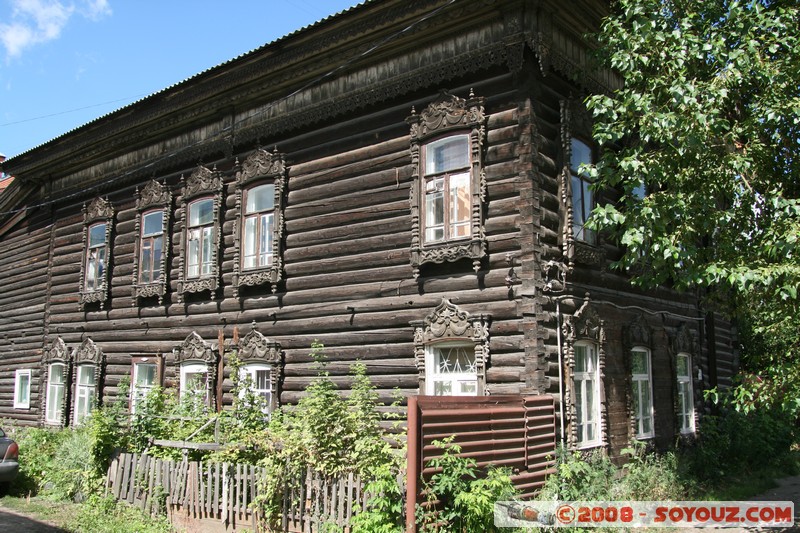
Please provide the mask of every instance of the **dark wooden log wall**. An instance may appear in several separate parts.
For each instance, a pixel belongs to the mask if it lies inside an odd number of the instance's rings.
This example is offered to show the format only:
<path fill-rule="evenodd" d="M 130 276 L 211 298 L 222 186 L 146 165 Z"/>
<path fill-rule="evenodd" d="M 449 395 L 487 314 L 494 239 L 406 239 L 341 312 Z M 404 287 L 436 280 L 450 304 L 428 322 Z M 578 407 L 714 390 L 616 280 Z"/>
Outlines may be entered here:
<path fill-rule="evenodd" d="M 31 209 L 11 217 L 10 221 L 0 227 L 0 285 L 2 292 L 0 307 L 0 419 L 13 419 L 18 424 L 35 425 L 39 420 L 41 370 L 40 365 L 42 345 L 45 332 L 45 311 L 47 303 L 48 281 L 48 261 L 51 236 L 50 217 L 46 209 Z M 31 369 L 30 409 L 14 409 L 15 373 L 16 369 Z"/>

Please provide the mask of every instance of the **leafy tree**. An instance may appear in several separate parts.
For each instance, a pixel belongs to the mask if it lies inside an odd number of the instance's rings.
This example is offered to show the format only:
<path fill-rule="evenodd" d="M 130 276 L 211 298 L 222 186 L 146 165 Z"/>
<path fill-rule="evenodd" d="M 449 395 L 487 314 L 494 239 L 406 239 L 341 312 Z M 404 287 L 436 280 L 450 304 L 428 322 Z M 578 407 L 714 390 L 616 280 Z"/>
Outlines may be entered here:
<path fill-rule="evenodd" d="M 599 188 L 621 191 L 619 202 L 596 207 L 592 222 L 618 240 L 625 250 L 615 265 L 631 273 L 634 283 L 647 287 L 669 282 L 679 289 L 699 287 L 721 296 L 741 313 L 748 337 L 761 343 L 745 350 L 745 368 L 800 388 L 798 361 L 797 289 L 800 284 L 800 263 L 797 246 L 800 226 L 800 8 L 797 0 L 706 0 L 702 2 L 679 0 L 619 0 L 601 30 L 602 58 L 623 77 L 624 87 L 610 94 L 592 96 L 586 101 L 595 118 L 594 137 L 604 147 L 600 160 L 590 171 Z M 763 390 L 762 401 L 781 401 Z M 752 386 L 738 390 L 744 398 L 753 391 Z M 644 184 L 646 195 L 636 194 Z"/>

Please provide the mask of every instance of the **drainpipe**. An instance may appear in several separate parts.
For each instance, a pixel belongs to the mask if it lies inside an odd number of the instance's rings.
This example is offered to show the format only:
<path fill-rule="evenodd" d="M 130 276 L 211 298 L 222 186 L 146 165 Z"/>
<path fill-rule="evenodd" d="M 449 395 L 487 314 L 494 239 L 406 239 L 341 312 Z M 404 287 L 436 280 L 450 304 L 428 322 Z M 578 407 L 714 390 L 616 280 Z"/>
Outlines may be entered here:
<path fill-rule="evenodd" d="M 560 400 L 559 405 L 560 427 L 561 444 L 564 445 L 565 441 L 564 401 L 564 395 L 563 386 L 564 382 L 563 377 L 563 353 L 561 335 L 561 323 L 560 302 L 560 298 L 556 298 L 557 330 L 558 360 L 559 390 L 559 396 Z"/>

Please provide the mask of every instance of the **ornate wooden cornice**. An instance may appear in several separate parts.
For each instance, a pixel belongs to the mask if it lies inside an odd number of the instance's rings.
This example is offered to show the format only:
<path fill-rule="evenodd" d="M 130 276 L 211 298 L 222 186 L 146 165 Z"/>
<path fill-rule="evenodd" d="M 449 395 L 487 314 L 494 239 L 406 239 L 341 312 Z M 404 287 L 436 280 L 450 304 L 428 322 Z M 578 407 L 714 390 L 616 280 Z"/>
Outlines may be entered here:
<path fill-rule="evenodd" d="M 643 315 L 639 313 L 634 318 L 628 326 L 623 329 L 623 339 L 627 349 L 629 350 L 634 347 L 639 346 L 648 348 L 652 348 L 652 330 Z"/>
<path fill-rule="evenodd" d="M 204 363 L 210 366 L 215 365 L 218 359 L 218 355 L 217 351 L 212 349 L 197 332 L 192 331 L 181 344 L 173 350 L 177 364 L 194 361 Z"/>
<path fill-rule="evenodd" d="M 43 351 L 43 363 L 48 364 L 54 362 L 69 362 L 72 358 L 72 352 L 66 345 L 62 338 L 59 336 L 53 342 L 50 347 Z"/>
<path fill-rule="evenodd" d="M 256 329 L 256 325 L 254 323 L 252 330 L 238 341 L 238 357 L 243 363 L 254 362 L 263 362 L 269 364 L 280 364 L 282 357 L 281 347 L 279 343 L 270 341 Z"/>

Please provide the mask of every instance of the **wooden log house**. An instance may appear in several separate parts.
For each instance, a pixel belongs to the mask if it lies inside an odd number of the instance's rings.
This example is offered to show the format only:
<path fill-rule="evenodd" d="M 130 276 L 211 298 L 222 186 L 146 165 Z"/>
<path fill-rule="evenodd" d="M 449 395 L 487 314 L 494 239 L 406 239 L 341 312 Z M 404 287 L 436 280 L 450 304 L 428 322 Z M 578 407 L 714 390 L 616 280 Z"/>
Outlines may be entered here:
<path fill-rule="evenodd" d="M 631 286 L 625 275 L 609 267 L 620 251 L 583 225 L 597 199 L 578 167 L 595 156 L 590 117 L 581 103 L 587 94 L 615 89 L 618 79 L 591 64 L 589 32 L 596 31 L 609 3 L 598 0 L 370 0 L 204 72 L 5 161 L 3 171 L 17 177 L 0 198 L 0 417 L 22 424 L 75 425 L 95 405 L 115 399 L 121 378 L 129 376 L 138 395 L 156 383 L 197 392 L 218 408 L 231 404 L 229 351 L 237 347 L 259 389 L 274 405 L 295 403 L 316 373 L 310 356 L 312 341 L 323 343 L 333 378 L 347 390 L 349 366 L 360 359 L 386 402 L 397 390 L 403 395 L 551 394 L 556 400 L 558 437 L 574 448 L 606 447 L 614 456 L 633 437 L 664 446 L 698 428 L 703 388 L 728 384 L 735 367 L 734 332 L 729 323 L 701 308 L 695 296 L 664 288 L 646 293 Z"/>

